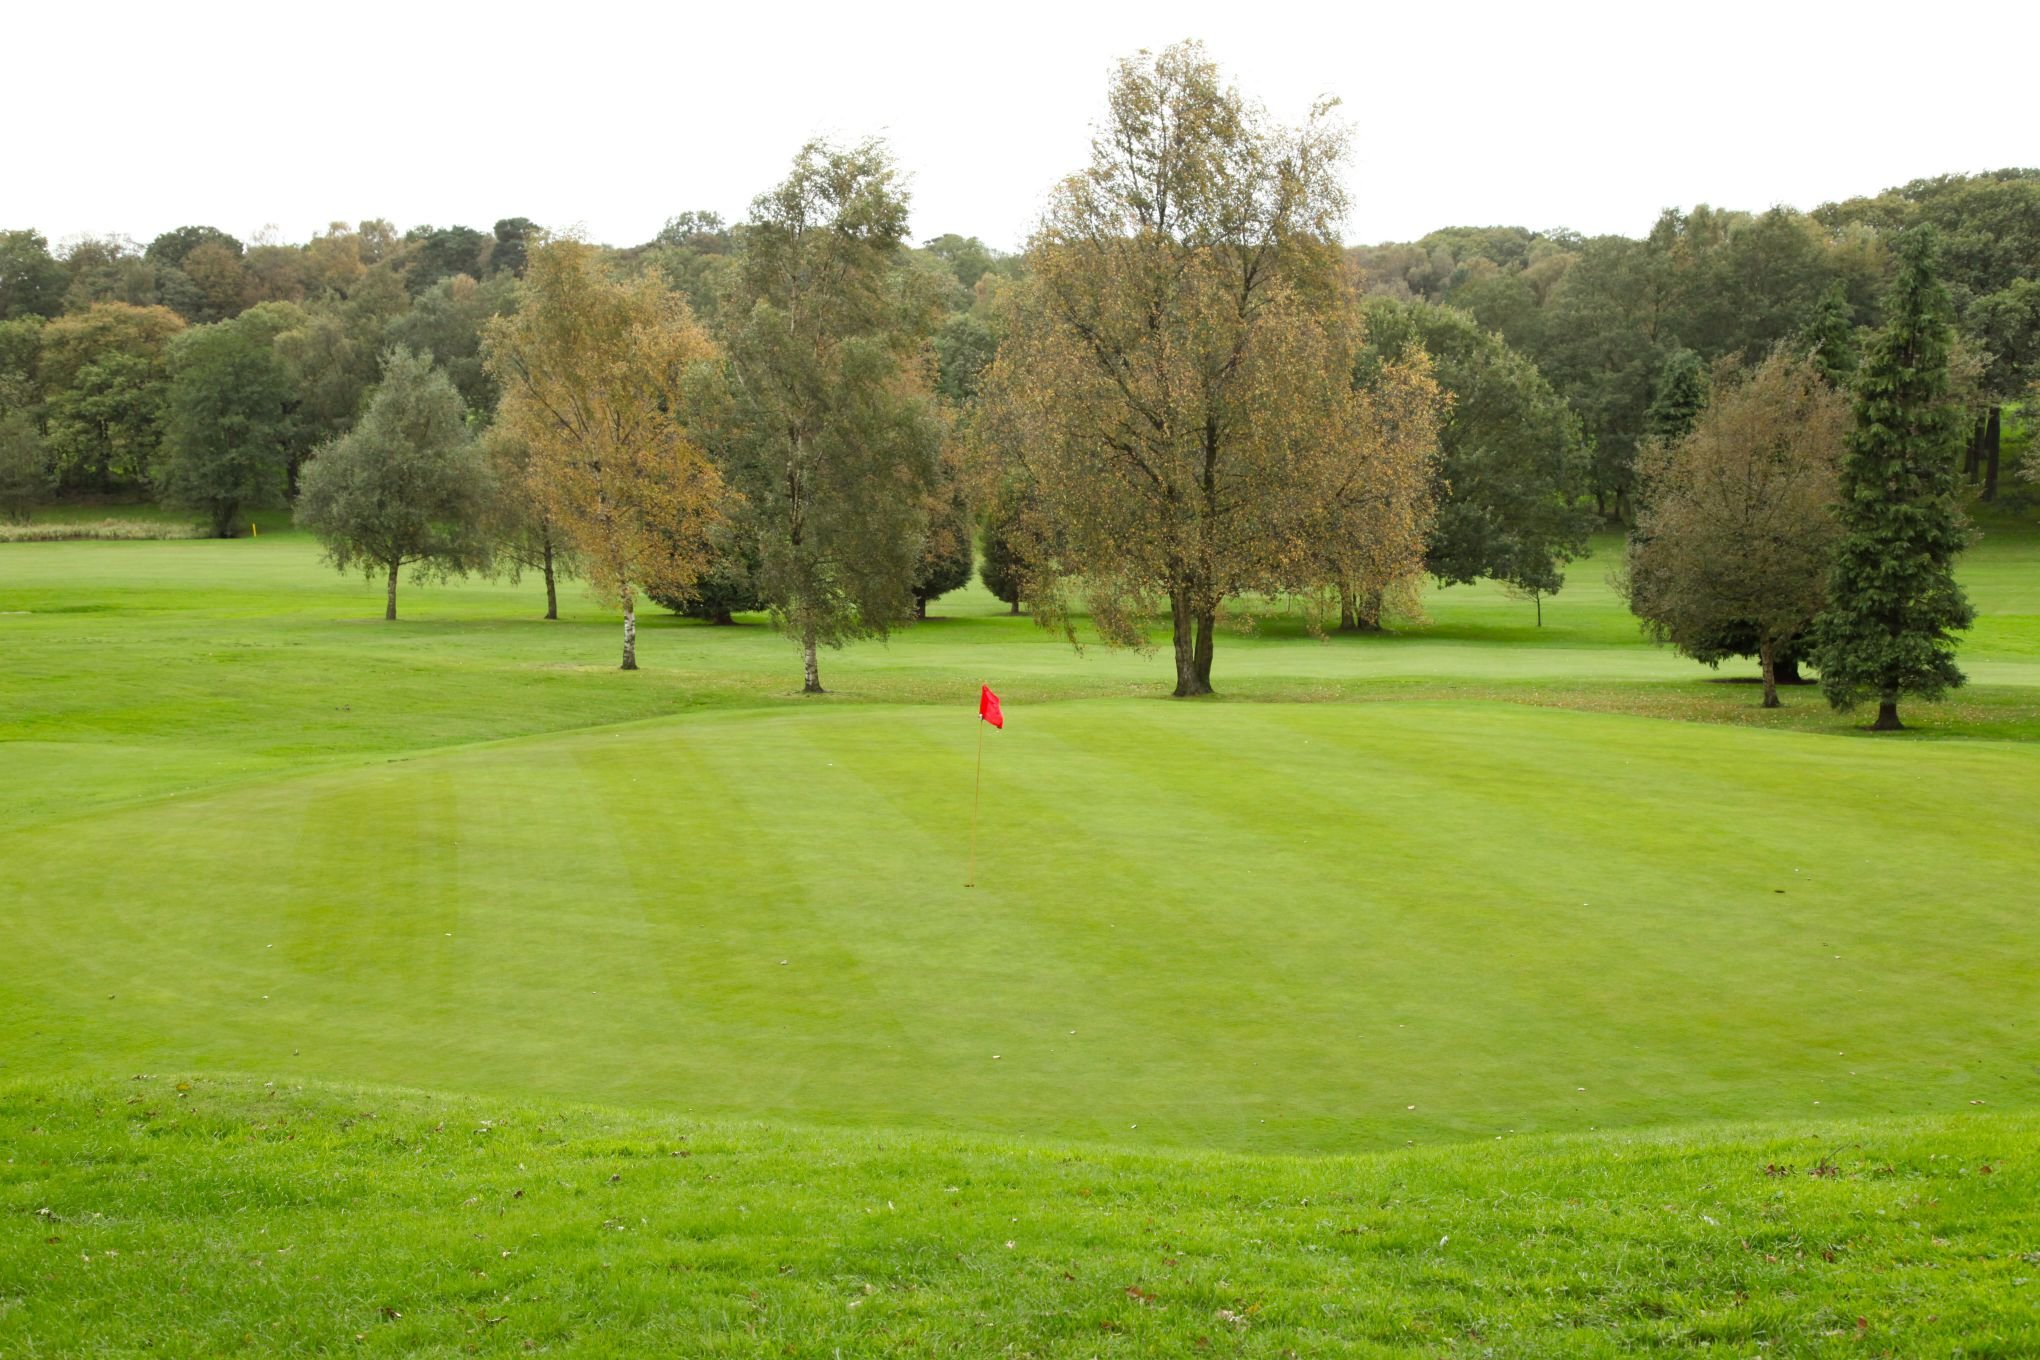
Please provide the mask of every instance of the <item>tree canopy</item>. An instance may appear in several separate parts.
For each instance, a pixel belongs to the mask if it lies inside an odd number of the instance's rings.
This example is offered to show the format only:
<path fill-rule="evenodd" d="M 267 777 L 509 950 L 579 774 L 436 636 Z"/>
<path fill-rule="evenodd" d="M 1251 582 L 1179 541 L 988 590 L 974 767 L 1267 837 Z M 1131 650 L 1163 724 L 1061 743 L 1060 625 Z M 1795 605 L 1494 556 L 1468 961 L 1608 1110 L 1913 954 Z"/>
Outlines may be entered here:
<path fill-rule="evenodd" d="M 527 486 L 544 514 L 573 543 L 595 597 L 620 609 L 625 620 L 621 669 L 637 670 L 635 603 L 640 592 L 688 595 L 709 563 L 709 531 L 722 517 L 723 481 L 701 448 L 699 425 L 715 404 L 717 350 L 680 297 L 648 274 L 626 282 L 608 278 L 595 248 L 572 238 L 553 238 L 529 251 L 524 306 L 489 323 L 485 333 L 485 364 L 504 391 L 498 421 L 528 447 Z"/>
<path fill-rule="evenodd" d="M 288 371 L 259 333 L 236 324 L 200 327 L 180 335 L 171 347 L 162 456 L 152 474 L 165 503 L 201 514 L 214 536 L 233 537 L 238 531 L 244 510 L 282 504 L 287 486 L 291 386 Z"/>
<path fill-rule="evenodd" d="M 1436 520 L 1424 546 L 1424 569 L 1447 585 L 1489 578 L 1549 594 L 1561 588 L 1566 563 L 1585 553 L 1594 518 L 1586 501 L 1591 459 L 1576 416 L 1530 361 L 1463 312 L 1427 303 L 1376 297 L 1365 306 L 1367 344 L 1360 354 L 1358 380 L 1370 384 L 1383 363 L 1423 352 L 1433 360 L 1433 375 L 1451 404 L 1439 431 L 1441 493 Z"/>
<path fill-rule="evenodd" d="M 1778 707 L 1777 666 L 1782 652 L 1806 631 L 1825 604 L 1829 563 L 1840 528 L 1834 517 L 1844 439 L 1849 425 L 1848 405 L 1812 363 L 1780 350 L 1743 379 L 1719 386 L 1684 437 L 1645 443 L 1638 468 L 1647 492 L 1628 551 L 1625 580 L 1631 606 L 1653 637 L 1711 665 L 1722 659 L 1724 638 L 1748 632 L 1761 662 L 1765 707 Z"/>
<path fill-rule="evenodd" d="M 400 347 L 385 357 L 384 376 L 358 425 L 348 434 L 320 449 L 303 470 L 296 520 L 319 536 L 333 565 L 342 572 L 358 567 L 371 577 L 381 571 L 386 579 L 386 620 L 396 620 L 399 572 L 410 565 L 417 581 L 460 575 L 489 565 L 488 516 L 493 494 L 491 471 L 466 428 L 464 402 L 447 376 L 426 356 Z"/>
<path fill-rule="evenodd" d="M 735 276 L 719 312 L 730 359 L 732 406 L 724 458 L 757 532 L 760 594 L 802 651 L 805 693 L 822 692 L 817 648 L 884 634 L 911 617 L 927 528 L 925 499 L 934 482 L 942 431 L 929 387 L 928 341 L 937 309 L 901 266 L 908 202 L 889 152 L 876 141 L 843 148 L 816 141 L 801 148 L 786 179 L 755 201 L 740 240 Z"/>
<path fill-rule="evenodd" d="M 1148 620 L 1166 613 L 1172 624 L 1178 697 L 1210 693 L 1215 632 L 1223 603 L 1245 592 L 1327 588 L 1344 571 L 1357 511 L 1397 499 L 1381 473 L 1428 486 L 1430 467 L 1363 467 L 1369 414 L 1351 375 L 1362 328 L 1341 277 L 1334 230 L 1347 202 L 1339 181 L 1348 134 L 1322 105 L 1298 128 L 1276 126 L 1222 76 L 1197 43 L 1120 62 L 1088 167 L 1059 185 L 1031 245 L 1010 332 L 984 382 L 979 438 L 1018 468 L 1031 488 L 1030 595 L 1045 621 L 1068 620 L 1078 591 L 1108 642 L 1144 645 Z M 1419 561 L 1428 514 L 1384 527 L 1401 539 L 1388 556 Z"/>

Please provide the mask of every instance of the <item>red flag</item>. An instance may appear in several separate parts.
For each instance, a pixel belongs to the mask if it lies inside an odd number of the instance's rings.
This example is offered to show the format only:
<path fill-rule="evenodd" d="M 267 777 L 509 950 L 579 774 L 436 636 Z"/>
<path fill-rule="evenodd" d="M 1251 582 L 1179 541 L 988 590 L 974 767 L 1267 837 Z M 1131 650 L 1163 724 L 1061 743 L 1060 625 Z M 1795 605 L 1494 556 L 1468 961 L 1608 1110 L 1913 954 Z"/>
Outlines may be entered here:
<path fill-rule="evenodd" d="M 1003 717 L 999 697 L 985 684 L 981 689 L 979 716 L 982 721 L 988 722 L 995 728 L 1003 729 Z"/>

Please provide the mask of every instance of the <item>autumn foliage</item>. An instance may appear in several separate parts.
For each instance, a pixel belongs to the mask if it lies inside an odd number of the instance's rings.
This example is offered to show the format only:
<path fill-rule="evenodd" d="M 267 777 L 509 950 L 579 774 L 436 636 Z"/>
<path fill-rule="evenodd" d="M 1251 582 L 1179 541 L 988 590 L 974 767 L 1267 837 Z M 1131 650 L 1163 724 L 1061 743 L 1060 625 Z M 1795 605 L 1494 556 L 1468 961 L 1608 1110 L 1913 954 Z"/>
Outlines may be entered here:
<path fill-rule="evenodd" d="M 648 276 L 622 283 L 605 277 L 596 249 L 574 239 L 555 239 L 530 251 L 526 302 L 520 311 L 489 325 L 488 368 L 504 388 L 498 420 L 529 446 L 528 483 L 544 514 L 577 549 L 585 576 L 597 597 L 620 607 L 626 620 L 622 668 L 635 669 L 635 601 L 648 591 L 683 597 L 692 591 L 709 560 L 708 530 L 721 518 L 724 492 L 719 474 L 702 451 L 691 419 L 712 404 L 702 395 L 715 384 L 716 348 L 679 296 Z"/>
<path fill-rule="evenodd" d="M 1210 693 L 1214 633 L 1225 602 L 1248 592 L 1320 591 L 1354 575 L 1382 583 L 1417 573 L 1429 520 L 1438 395 L 1421 362 L 1396 368 L 1376 393 L 1356 391 L 1351 377 L 1362 334 L 1353 297 L 1342 276 L 1335 232 L 1346 203 L 1337 179 L 1347 140 L 1323 104 L 1301 128 L 1278 127 L 1227 84 L 1196 43 L 1121 62 L 1089 167 L 1060 185 L 1029 248 L 1030 277 L 1019 291 L 1008 334 L 984 383 L 976 437 L 1028 484 L 1026 594 L 1044 622 L 1067 624 L 1080 602 L 1109 643 L 1144 645 L 1151 620 L 1170 617 L 1179 697 Z"/>

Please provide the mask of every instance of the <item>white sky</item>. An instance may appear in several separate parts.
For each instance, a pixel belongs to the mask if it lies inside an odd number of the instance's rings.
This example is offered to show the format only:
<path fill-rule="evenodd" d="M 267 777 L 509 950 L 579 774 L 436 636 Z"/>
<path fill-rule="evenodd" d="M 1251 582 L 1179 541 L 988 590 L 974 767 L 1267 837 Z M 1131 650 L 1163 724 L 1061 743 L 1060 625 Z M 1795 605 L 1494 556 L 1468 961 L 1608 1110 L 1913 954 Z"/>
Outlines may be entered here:
<path fill-rule="evenodd" d="M 951 230 L 1019 248 L 1051 184 L 1083 164 L 1113 58 L 1196 35 L 1245 90 L 1291 121 L 1321 92 L 1339 95 L 1357 131 L 1349 241 L 1408 239 L 1443 225 L 1505 223 L 1641 235 L 1662 206 L 1803 207 L 1937 173 L 2040 163 L 2040 124 L 2029 79 L 2040 5 L 1949 0 L 1930 6 L 1779 0 L 1695 5 L 1258 3 L 929 5 L 549 4 L 365 0 L 339 6 L 197 1 L 180 5 L 17 6 L 5 23 L 9 131 L 0 161 L 0 226 L 149 238 L 180 223 L 211 223 L 249 240 L 267 223 L 295 242 L 336 218 L 480 227 L 514 214 L 620 245 L 646 240 L 675 212 L 707 207 L 737 220 L 810 134 L 885 135 L 912 179 L 916 238 Z"/>

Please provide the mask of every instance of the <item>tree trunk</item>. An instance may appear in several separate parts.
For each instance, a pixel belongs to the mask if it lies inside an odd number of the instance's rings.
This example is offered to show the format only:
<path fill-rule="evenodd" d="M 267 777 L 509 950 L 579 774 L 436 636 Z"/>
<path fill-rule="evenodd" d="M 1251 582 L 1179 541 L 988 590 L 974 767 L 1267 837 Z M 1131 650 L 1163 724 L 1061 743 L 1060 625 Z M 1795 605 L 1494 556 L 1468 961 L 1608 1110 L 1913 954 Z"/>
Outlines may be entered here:
<path fill-rule="evenodd" d="M 1199 613 L 1196 622 L 1196 641 L 1194 661 L 1197 680 L 1204 694 L 1212 694 L 1212 673 L 1215 626 L 1215 610 L 1204 610 Z"/>
<path fill-rule="evenodd" d="M 1903 730 L 1903 725 L 1899 719 L 1897 703 L 1898 697 L 1896 691 L 1887 691 L 1880 702 L 1877 717 L 1869 730 L 1878 731 L 1890 731 Z"/>
<path fill-rule="evenodd" d="M 1770 709 L 1781 707 L 1777 690 L 1776 643 L 1768 639 L 1760 643 L 1760 657 L 1763 685 L 1763 708 Z"/>
<path fill-rule="evenodd" d="M 628 586 L 622 593 L 622 601 L 624 617 L 624 635 L 622 663 L 620 669 L 630 672 L 638 669 L 635 653 L 636 627 L 634 605 L 634 594 Z"/>
<path fill-rule="evenodd" d="M 1019 601 L 1017 597 L 1009 604 L 1009 613 L 1016 616 L 1021 613 L 1021 609 Z"/>
<path fill-rule="evenodd" d="M 558 616 L 557 610 L 556 577 L 553 547 L 548 538 L 544 546 L 542 563 L 547 605 L 546 620 L 557 620 Z"/>
<path fill-rule="evenodd" d="M 727 610 L 718 610 L 712 616 L 709 621 L 711 625 L 720 627 L 735 626 L 735 622 L 732 613 Z"/>
<path fill-rule="evenodd" d="M 233 539 L 236 535 L 236 527 L 238 516 L 238 506 L 229 506 L 222 508 L 215 508 L 213 515 L 213 536 L 222 539 Z"/>
<path fill-rule="evenodd" d="M 1983 443 L 1984 475 L 1981 499 L 1987 502 L 1995 500 L 2000 469 L 2001 441 L 2001 407 L 1994 405 L 1989 409 Z"/>
<path fill-rule="evenodd" d="M 915 594 L 914 599 L 914 616 L 916 620 L 925 620 L 928 616 L 927 612 L 929 600 L 926 596 Z"/>
<path fill-rule="evenodd" d="M 1541 614 L 1541 592 L 1533 592 L 1533 600 L 1535 607 L 1535 613 L 1536 627 L 1540 629 L 1542 625 Z"/>
<path fill-rule="evenodd" d="M 1355 631 L 1360 627 L 1356 599 L 1351 587 L 1342 583 L 1339 588 L 1340 608 L 1340 618 L 1339 629 L 1343 632 Z"/>
<path fill-rule="evenodd" d="M 1774 663 L 1777 684 L 1796 685 L 1806 683 L 1799 670 L 1799 658 L 1789 647 L 1779 655 Z"/>
<path fill-rule="evenodd" d="M 388 566 L 385 621 L 393 621 L 397 620 L 397 592 L 400 563 L 393 560 Z"/>
<path fill-rule="evenodd" d="M 1192 697 L 1209 694 L 1210 646 L 1208 636 L 1200 640 L 1198 628 L 1199 618 L 1186 593 L 1173 591 L 1171 597 L 1173 650 L 1177 681 L 1172 697 Z M 1200 677 L 1198 663 L 1200 645 L 1204 655 L 1203 669 Z"/>
<path fill-rule="evenodd" d="M 812 624 L 803 626 L 801 637 L 804 667 L 804 694 L 819 694 L 826 693 L 819 678 L 818 659 L 818 641 Z"/>

